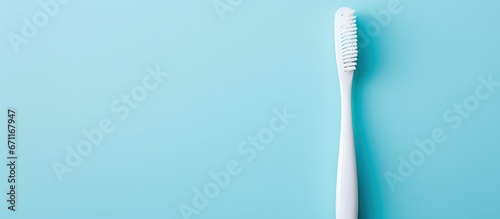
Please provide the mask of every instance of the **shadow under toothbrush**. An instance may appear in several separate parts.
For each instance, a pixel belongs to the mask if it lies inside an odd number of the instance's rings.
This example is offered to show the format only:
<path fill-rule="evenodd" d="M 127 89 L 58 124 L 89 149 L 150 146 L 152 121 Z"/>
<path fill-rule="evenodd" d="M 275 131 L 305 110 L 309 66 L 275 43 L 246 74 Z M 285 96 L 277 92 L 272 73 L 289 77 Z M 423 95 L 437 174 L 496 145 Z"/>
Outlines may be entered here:
<path fill-rule="evenodd" d="M 357 68 L 354 74 L 352 100 L 354 137 L 356 150 L 358 182 L 358 197 L 359 219 L 372 218 L 386 218 L 385 211 L 385 203 L 381 202 L 387 191 L 383 174 L 384 170 L 380 164 L 383 158 L 379 150 L 382 145 L 375 145 L 371 143 L 372 135 L 366 127 L 368 127 L 367 118 L 373 115 L 370 110 L 369 106 L 366 106 L 366 99 L 369 93 L 368 87 L 371 82 L 376 76 L 380 54 L 378 37 L 367 35 L 366 30 L 367 25 L 371 20 L 366 11 L 357 11 L 358 40 L 358 59 Z"/>

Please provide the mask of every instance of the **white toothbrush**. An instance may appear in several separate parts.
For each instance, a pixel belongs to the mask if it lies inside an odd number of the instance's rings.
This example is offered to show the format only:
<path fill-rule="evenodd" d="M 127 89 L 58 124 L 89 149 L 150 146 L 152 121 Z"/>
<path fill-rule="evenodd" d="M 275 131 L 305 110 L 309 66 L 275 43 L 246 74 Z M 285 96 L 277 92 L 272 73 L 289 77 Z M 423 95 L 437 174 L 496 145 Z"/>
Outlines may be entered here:
<path fill-rule="evenodd" d="M 340 137 L 336 192 L 336 219 L 358 219 L 358 200 L 357 175 L 355 153 L 352 122 L 351 99 L 351 92 L 353 76 L 356 65 L 357 57 L 358 53 L 357 48 L 357 30 L 354 10 L 349 8 L 343 7 L 336 12 L 335 19 L 335 46 L 338 72 L 340 85 L 341 101 L 341 120 Z"/>

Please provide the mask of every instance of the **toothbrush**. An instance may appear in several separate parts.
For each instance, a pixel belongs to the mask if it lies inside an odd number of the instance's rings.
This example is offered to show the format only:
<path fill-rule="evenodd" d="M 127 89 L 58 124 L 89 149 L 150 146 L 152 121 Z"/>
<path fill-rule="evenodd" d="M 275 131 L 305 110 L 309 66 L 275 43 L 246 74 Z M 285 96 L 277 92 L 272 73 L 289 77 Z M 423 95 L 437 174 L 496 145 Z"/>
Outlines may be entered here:
<path fill-rule="evenodd" d="M 334 28 L 335 34 L 335 46 L 338 72 L 340 85 L 341 101 L 341 120 L 340 137 L 336 192 L 336 219 L 358 219 L 358 201 L 357 178 L 356 164 L 354 143 L 352 122 L 351 99 L 351 92 L 353 76 L 356 65 L 357 57 L 358 53 L 357 48 L 357 32 L 355 10 L 344 7 L 337 10 L 335 17 L 335 24 Z"/>

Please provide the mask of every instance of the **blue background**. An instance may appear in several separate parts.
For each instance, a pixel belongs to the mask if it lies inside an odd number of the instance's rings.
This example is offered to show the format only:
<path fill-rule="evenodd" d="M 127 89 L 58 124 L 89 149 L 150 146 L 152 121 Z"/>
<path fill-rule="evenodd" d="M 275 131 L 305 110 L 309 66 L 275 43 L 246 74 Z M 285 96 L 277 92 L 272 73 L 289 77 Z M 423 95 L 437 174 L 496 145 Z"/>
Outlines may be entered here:
<path fill-rule="evenodd" d="M 335 217 L 335 188 L 340 116 L 340 100 L 333 41 L 333 20 L 336 9 L 345 5 L 357 10 L 359 27 L 369 40 L 360 50 L 359 68 L 355 73 L 353 98 L 356 150 L 358 162 L 360 218 L 500 218 L 500 188 L 499 148 L 500 124 L 500 91 L 494 92 L 455 130 L 442 114 L 474 93 L 480 76 L 500 81 L 498 66 L 500 51 L 497 10 L 500 5 L 493 1 L 462 1 L 400 0 L 400 13 L 391 13 L 386 23 L 378 21 L 376 14 L 388 12 L 390 0 L 358 1 L 243 1 L 220 19 L 211 1 L 72 1 L 64 5 L 16 55 L 8 37 L 9 33 L 20 34 L 24 17 L 30 18 L 41 9 L 36 1 L 0 1 L 0 88 L 0 109 L 3 113 L 9 107 L 17 108 L 18 132 L 18 204 L 16 213 L 7 211 L 6 195 L 1 195 L 1 218 L 182 218 L 179 208 L 180 203 L 192 205 L 193 188 L 200 188 L 210 181 L 209 172 L 223 170 L 228 160 L 237 159 L 243 169 L 195 218 L 240 219 L 303 218 L 326 219 Z M 60 183 L 51 166 L 53 162 L 64 162 L 67 146 L 74 147 L 83 137 L 82 130 L 96 128 L 101 118 L 112 118 L 116 128 Z M 113 101 L 139 84 L 146 73 L 145 66 L 158 66 L 171 75 L 122 121 L 109 108 Z M 443 128 L 448 138 L 392 192 L 384 173 L 398 173 L 399 156 L 407 157 L 416 150 L 415 139 L 430 138 L 433 128 Z M 246 162 L 245 157 L 238 153 L 238 144 L 267 126 L 275 108 L 284 108 L 297 116 L 252 162 Z M 6 146 L 1 146 L 0 193 L 7 193 Z M 6 125 L 0 125 L 0 142 L 6 142 Z"/>

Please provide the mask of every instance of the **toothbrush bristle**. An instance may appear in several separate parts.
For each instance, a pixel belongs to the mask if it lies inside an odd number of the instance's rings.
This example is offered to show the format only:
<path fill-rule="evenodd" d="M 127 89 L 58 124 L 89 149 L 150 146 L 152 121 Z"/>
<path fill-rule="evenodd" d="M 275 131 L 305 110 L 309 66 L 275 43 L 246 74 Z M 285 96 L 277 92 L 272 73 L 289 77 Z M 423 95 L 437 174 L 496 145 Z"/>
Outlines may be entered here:
<path fill-rule="evenodd" d="M 354 14 L 354 9 L 343 14 L 340 19 L 340 32 L 341 39 L 340 41 L 342 57 L 342 61 L 344 65 L 344 69 L 347 71 L 354 71 L 356 68 L 358 52 L 357 47 L 357 34 L 356 17 Z"/>

